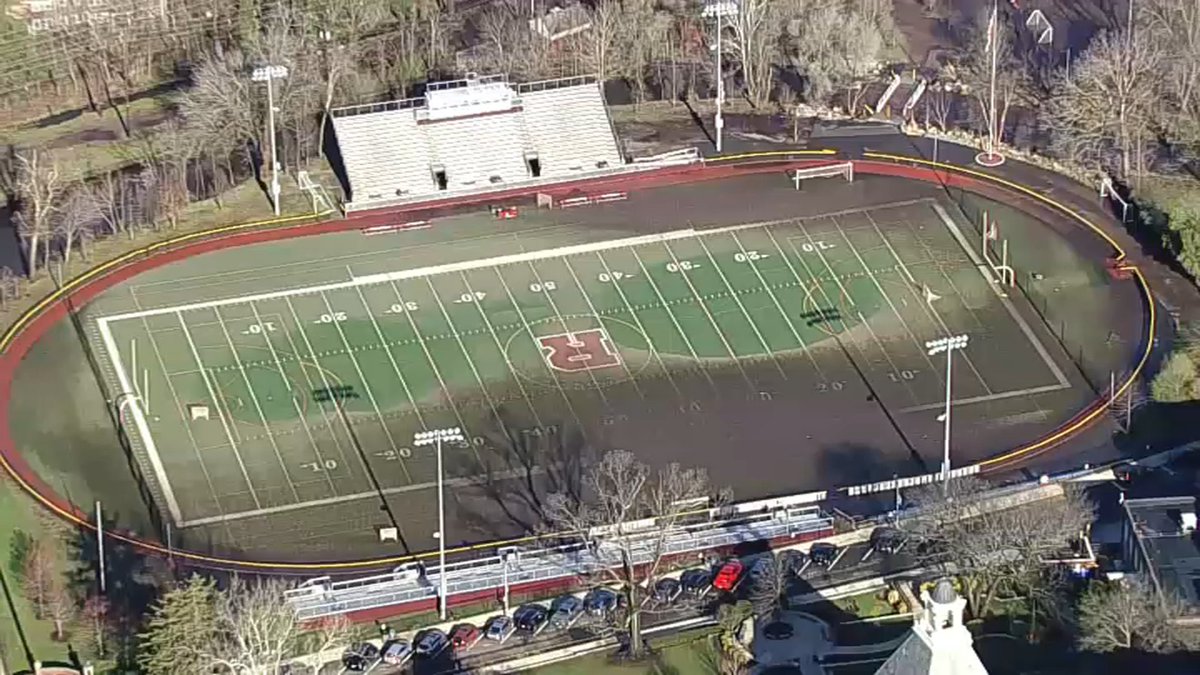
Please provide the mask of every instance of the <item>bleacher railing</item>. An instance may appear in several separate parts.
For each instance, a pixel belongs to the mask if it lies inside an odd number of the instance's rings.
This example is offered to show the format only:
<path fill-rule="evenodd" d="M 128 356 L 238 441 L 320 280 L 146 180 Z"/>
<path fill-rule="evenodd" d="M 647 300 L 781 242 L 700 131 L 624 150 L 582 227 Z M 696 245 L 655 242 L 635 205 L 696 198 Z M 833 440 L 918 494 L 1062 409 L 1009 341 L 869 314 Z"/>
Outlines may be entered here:
<path fill-rule="evenodd" d="M 602 542 L 598 547 L 589 547 L 582 543 L 546 548 L 515 550 L 484 558 L 448 563 L 446 567 L 448 598 L 502 589 L 506 581 L 510 588 L 534 583 L 582 577 L 621 565 L 621 553 L 616 546 Z M 286 600 L 296 611 L 299 618 L 306 621 L 328 616 L 435 599 L 443 571 L 435 566 L 422 569 L 407 564 L 385 574 L 356 579 L 335 581 L 328 577 L 310 579 L 301 586 L 286 592 Z M 669 531 L 662 544 L 663 555 L 670 556 L 730 547 L 740 544 L 806 536 L 812 537 L 832 531 L 832 520 L 814 506 L 790 506 L 759 514 L 738 514 L 734 518 L 683 525 Z M 652 531 L 634 541 L 633 564 L 650 563 L 653 559 L 658 535 Z"/>
<path fill-rule="evenodd" d="M 411 98 L 373 103 L 351 105 L 331 109 L 330 114 L 334 117 L 340 117 L 407 109 L 416 108 L 425 105 L 425 99 L 421 97 Z"/>
<path fill-rule="evenodd" d="M 598 79 L 593 75 L 580 75 L 523 83 L 519 83 L 517 86 L 518 93 L 544 91 L 568 87 L 594 83 Z"/>

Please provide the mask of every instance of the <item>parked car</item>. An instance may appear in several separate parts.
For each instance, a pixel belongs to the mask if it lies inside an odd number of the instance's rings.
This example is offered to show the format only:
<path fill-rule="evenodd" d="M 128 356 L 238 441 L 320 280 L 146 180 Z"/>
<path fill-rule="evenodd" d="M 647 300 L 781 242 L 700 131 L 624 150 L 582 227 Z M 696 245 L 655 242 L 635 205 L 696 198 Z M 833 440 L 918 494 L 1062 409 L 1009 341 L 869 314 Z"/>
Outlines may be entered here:
<path fill-rule="evenodd" d="M 554 600 L 551 606 L 549 623 L 559 630 L 570 628 L 582 615 L 583 609 L 583 602 L 573 595 L 564 595 Z"/>
<path fill-rule="evenodd" d="M 872 549 L 878 553 L 887 554 L 894 554 L 900 551 L 906 543 L 907 537 L 902 531 L 891 527 L 877 527 L 872 532 L 870 538 L 870 542 Z"/>
<path fill-rule="evenodd" d="M 516 628 L 512 619 L 508 616 L 500 615 L 491 618 L 485 625 L 484 632 L 485 638 L 502 644 L 515 632 Z"/>
<path fill-rule="evenodd" d="M 773 574 L 775 570 L 776 560 L 773 554 L 767 553 L 754 559 L 747 572 L 747 576 L 756 579 L 767 577 Z"/>
<path fill-rule="evenodd" d="M 702 597 L 708 593 L 712 587 L 713 575 L 709 569 L 700 568 L 684 570 L 680 577 L 680 583 L 684 592 L 695 597 Z"/>
<path fill-rule="evenodd" d="M 436 656 L 442 652 L 449 644 L 449 639 L 445 632 L 438 629 L 428 629 L 417 636 L 415 642 L 415 652 L 418 656 L 429 658 Z"/>
<path fill-rule="evenodd" d="M 352 645 L 343 652 L 342 663 L 346 670 L 353 672 L 362 672 L 373 666 L 380 658 L 380 650 L 371 642 L 360 642 Z"/>
<path fill-rule="evenodd" d="M 680 581 L 674 578 L 664 578 L 658 580 L 654 585 L 652 593 L 652 598 L 654 602 L 660 605 L 664 605 L 672 603 L 682 592 L 682 587 Z"/>
<path fill-rule="evenodd" d="M 513 615 L 513 622 L 518 630 L 534 635 L 540 633 L 546 626 L 549 613 L 545 607 L 535 604 L 530 604 L 519 607 Z"/>
<path fill-rule="evenodd" d="M 712 587 L 720 591 L 730 592 L 734 590 L 741 580 L 744 564 L 739 560 L 735 559 L 731 559 L 722 564 L 712 582 Z"/>
<path fill-rule="evenodd" d="M 403 665 L 409 661 L 413 655 L 413 648 L 407 641 L 398 639 L 391 640 L 384 644 L 382 651 L 382 660 L 384 664 L 398 666 Z"/>
<path fill-rule="evenodd" d="M 818 566 L 827 568 L 834 564 L 838 557 L 840 550 L 838 546 L 827 542 L 817 542 L 812 545 L 809 552 L 809 556 L 812 563 Z"/>
<path fill-rule="evenodd" d="M 454 626 L 451 630 L 449 636 L 452 648 L 459 653 L 467 651 L 477 643 L 484 635 L 477 626 L 469 623 L 461 623 Z"/>
<path fill-rule="evenodd" d="M 585 596 L 583 600 L 584 609 L 590 616 L 605 616 L 612 612 L 617 607 L 618 601 L 618 596 L 614 591 L 601 587 L 590 590 Z"/>
<path fill-rule="evenodd" d="M 797 576 L 801 575 L 810 563 L 809 556 L 804 552 L 792 549 L 788 549 L 780 553 L 779 560 L 780 565 L 786 575 Z"/>

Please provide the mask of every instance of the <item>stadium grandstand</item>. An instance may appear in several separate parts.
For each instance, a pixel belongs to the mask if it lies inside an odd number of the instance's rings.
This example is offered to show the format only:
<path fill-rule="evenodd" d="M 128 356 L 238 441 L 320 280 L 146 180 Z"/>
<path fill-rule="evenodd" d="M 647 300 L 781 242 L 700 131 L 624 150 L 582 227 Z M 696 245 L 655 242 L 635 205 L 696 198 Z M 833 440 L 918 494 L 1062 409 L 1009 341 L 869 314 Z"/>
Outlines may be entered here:
<path fill-rule="evenodd" d="M 383 207 L 456 193 L 488 191 L 622 171 L 626 162 L 607 111 L 600 83 L 590 76 L 515 84 L 502 75 L 482 76 L 468 75 L 465 79 L 431 83 L 422 98 L 352 106 L 334 110 L 332 118 L 347 189 L 346 211 Z"/>

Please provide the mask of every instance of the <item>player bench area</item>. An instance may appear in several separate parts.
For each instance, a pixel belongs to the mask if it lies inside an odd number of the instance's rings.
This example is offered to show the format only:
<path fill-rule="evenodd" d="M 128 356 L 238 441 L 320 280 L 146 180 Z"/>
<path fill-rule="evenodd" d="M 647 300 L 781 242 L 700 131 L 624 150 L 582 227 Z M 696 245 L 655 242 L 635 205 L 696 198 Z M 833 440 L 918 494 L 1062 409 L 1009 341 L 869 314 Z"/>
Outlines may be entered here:
<path fill-rule="evenodd" d="M 956 226 L 934 201 L 916 201 L 814 218 L 671 232 L 529 252 L 502 252 L 494 257 L 346 279 L 321 285 L 133 311 L 96 320 L 117 389 L 128 394 L 124 417 L 177 525 L 182 527 L 422 489 L 435 479 L 432 450 L 412 445 L 415 432 L 455 425 L 467 429 L 468 443 L 450 450 L 453 480 L 467 481 L 466 471 L 492 441 L 484 420 L 505 417 L 529 434 L 550 434 L 564 421 L 588 430 L 597 418 L 639 414 L 649 397 L 665 395 L 676 408 L 728 393 L 727 379 L 752 396 L 782 383 L 821 396 L 858 395 L 859 385 L 843 354 L 848 354 L 897 411 L 939 406 L 944 365 L 926 353 L 925 340 L 968 331 L 974 340 L 955 371 L 955 390 L 964 405 L 1071 386 L 1042 346 L 982 273 L 953 232 Z"/>

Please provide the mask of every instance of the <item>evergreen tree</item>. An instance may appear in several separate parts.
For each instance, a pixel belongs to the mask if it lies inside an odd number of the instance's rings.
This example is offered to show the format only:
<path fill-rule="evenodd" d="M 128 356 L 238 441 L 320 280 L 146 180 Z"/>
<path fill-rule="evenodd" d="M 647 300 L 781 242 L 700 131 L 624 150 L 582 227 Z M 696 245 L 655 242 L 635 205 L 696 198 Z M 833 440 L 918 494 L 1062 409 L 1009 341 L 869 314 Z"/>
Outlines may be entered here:
<path fill-rule="evenodd" d="M 137 662 L 143 672 L 149 675 L 194 675 L 205 671 L 206 659 L 205 655 L 215 639 L 217 619 L 216 608 L 218 593 L 214 580 L 194 575 L 159 598 L 152 609 L 144 630 L 139 636 Z"/>

